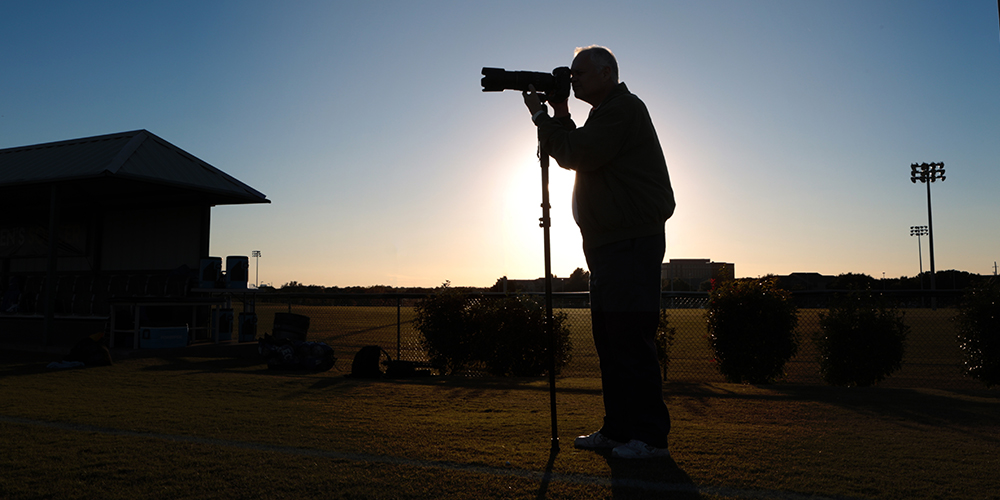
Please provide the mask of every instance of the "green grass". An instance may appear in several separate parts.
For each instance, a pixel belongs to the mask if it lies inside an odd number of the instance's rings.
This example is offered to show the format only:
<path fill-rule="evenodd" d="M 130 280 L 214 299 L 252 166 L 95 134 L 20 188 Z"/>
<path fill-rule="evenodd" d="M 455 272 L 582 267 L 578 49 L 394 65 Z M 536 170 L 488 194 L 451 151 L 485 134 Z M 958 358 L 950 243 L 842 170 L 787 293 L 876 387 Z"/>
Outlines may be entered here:
<path fill-rule="evenodd" d="M 720 383 L 667 384 L 666 393 L 674 424 L 671 439 L 673 461 L 626 462 L 571 448 L 572 436 L 596 429 L 603 411 L 597 377 L 566 377 L 557 381 L 561 451 L 551 456 L 547 383 L 543 379 L 519 380 L 441 378 L 365 381 L 345 378 L 343 370 L 314 374 L 269 371 L 259 360 L 185 356 L 126 358 L 113 366 L 67 371 L 45 370 L 46 359 L 0 358 L 0 499 L 83 498 L 345 498 L 549 498 L 805 498 L 809 496 L 884 499 L 937 498 L 960 499 L 1000 498 L 1000 399 L 996 391 L 880 388 L 852 389 L 794 385 L 756 387 Z"/>

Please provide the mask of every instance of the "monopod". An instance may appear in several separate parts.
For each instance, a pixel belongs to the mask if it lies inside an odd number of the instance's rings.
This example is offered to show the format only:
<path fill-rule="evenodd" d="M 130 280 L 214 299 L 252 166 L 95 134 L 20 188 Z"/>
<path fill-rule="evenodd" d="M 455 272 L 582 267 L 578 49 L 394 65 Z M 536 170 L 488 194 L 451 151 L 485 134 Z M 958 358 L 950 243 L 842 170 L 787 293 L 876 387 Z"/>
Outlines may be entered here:
<path fill-rule="evenodd" d="M 558 345 L 554 330 L 550 238 L 550 224 L 551 226 L 549 195 L 549 155 L 542 150 L 542 145 L 539 140 L 538 147 L 538 154 L 541 172 L 542 196 L 540 226 L 543 230 L 543 246 L 545 281 L 545 332 L 549 340 L 548 366 L 550 401 L 551 429 L 551 447 L 554 451 L 559 449 L 559 442 L 557 422 L 555 378 L 555 358 Z"/>

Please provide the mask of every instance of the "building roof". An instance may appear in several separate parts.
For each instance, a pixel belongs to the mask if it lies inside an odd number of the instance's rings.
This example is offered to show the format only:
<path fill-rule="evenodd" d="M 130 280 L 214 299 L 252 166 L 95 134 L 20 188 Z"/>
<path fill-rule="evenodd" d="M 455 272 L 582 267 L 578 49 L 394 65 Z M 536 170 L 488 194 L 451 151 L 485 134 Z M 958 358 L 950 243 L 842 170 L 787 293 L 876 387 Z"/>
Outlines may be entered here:
<path fill-rule="evenodd" d="M 225 205 L 229 204 L 270 203 L 263 194 L 225 173 L 146 130 L 132 131 L 0 150 L 0 204 L 33 204 L 48 201 L 52 186 L 58 187 L 60 199 L 83 200 L 96 203 L 187 204 Z"/>

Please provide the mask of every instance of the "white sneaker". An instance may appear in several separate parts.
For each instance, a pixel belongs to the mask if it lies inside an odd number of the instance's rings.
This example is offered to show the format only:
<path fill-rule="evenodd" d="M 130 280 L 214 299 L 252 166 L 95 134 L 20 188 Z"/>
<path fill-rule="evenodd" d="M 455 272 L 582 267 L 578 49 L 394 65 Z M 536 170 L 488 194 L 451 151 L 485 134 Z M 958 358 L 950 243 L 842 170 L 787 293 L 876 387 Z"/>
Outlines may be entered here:
<path fill-rule="evenodd" d="M 623 445 L 613 448 L 611 453 L 613 457 L 632 459 L 663 458 L 669 458 L 670 454 L 667 448 L 657 448 L 649 445 L 641 441 L 634 439 Z"/>
<path fill-rule="evenodd" d="M 624 445 L 621 442 L 608 438 L 599 431 L 597 431 L 589 435 L 581 436 L 576 437 L 573 445 L 578 448 L 589 449 L 611 449 Z"/>

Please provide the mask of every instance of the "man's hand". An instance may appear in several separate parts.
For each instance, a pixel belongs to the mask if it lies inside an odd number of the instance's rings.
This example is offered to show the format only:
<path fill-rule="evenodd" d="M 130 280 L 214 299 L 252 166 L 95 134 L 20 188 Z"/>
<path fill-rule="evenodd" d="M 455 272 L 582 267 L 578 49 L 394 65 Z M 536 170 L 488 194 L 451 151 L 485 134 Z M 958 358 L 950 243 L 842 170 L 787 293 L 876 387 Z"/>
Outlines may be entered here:
<path fill-rule="evenodd" d="M 532 116 L 538 111 L 544 108 L 544 105 L 539 97 L 535 88 L 532 84 L 529 84 L 529 90 L 522 93 L 525 104 Z M 553 109 L 554 117 L 560 117 L 569 116 L 568 99 L 561 102 L 549 102 Z"/>
<path fill-rule="evenodd" d="M 529 90 L 522 93 L 524 102 L 532 116 L 540 110 L 544 108 L 544 105 L 538 95 L 533 85 L 529 83 Z"/>

